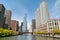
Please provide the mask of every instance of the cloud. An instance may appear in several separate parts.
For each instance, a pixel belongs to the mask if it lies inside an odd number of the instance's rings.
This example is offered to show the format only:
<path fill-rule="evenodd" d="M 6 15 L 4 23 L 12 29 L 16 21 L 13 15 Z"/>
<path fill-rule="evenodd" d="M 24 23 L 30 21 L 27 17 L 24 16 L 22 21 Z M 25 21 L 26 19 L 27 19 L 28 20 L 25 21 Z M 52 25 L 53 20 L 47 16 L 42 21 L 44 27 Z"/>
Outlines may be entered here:
<path fill-rule="evenodd" d="M 52 7 L 50 14 L 51 12 L 51 18 L 59 18 L 60 16 L 60 0 L 56 0 L 56 2 L 53 6 L 53 9 Z"/>

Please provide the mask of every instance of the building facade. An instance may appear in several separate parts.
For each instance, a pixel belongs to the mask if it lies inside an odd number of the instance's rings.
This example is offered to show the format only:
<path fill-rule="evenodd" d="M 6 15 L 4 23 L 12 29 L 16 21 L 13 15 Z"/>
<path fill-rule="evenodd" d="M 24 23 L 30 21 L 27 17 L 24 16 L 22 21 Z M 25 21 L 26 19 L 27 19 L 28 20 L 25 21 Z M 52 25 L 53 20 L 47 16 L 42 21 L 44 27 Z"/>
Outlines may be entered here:
<path fill-rule="evenodd" d="M 60 30 L 60 19 L 50 19 L 49 21 L 48 19 L 47 28 L 48 33 L 52 33 L 53 29 Z"/>
<path fill-rule="evenodd" d="M 0 27 L 3 28 L 4 28 L 4 23 L 5 19 L 4 15 L 5 11 L 5 8 L 3 4 L 0 4 Z"/>
<path fill-rule="evenodd" d="M 36 28 L 36 23 L 35 19 L 32 19 L 32 31 L 33 33 Z"/>
<path fill-rule="evenodd" d="M 11 28 L 14 32 L 18 32 L 19 26 L 19 22 L 15 20 L 11 20 L 11 25 L 10 23 Z"/>
<path fill-rule="evenodd" d="M 32 25 L 30 25 L 29 30 L 29 32 L 33 32 L 33 30 L 32 27 L 33 29 Z"/>
<path fill-rule="evenodd" d="M 12 13 L 11 10 L 5 10 L 5 25 L 6 29 L 10 29 L 10 28 L 11 16 Z"/>
<path fill-rule="evenodd" d="M 21 22 L 21 25 L 19 27 L 19 32 L 22 32 L 23 22 Z"/>
<path fill-rule="evenodd" d="M 22 32 L 27 32 L 28 31 L 27 26 L 27 14 L 24 15 L 23 23 Z"/>
<path fill-rule="evenodd" d="M 47 4 L 45 0 L 43 0 L 42 3 L 41 2 L 39 9 L 38 7 L 35 15 L 36 23 L 36 30 L 38 30 L 45 29 L 44 25 L 45 26 L 47 25 L 46 24 L 50 18 L 49 15 L 48 8 Z M 47 28 L 48 27 L 46 27 L 46 28 Z"/>

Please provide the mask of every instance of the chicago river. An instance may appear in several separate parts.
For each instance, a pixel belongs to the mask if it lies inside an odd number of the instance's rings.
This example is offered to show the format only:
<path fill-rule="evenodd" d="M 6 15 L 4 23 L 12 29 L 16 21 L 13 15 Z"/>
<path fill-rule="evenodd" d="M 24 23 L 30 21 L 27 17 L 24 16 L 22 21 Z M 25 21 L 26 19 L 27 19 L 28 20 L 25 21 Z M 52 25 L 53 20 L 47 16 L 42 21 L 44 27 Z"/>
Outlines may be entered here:
<path fill-rule="evenodd" d="M 38 35 L 26 34 L 21 35 L 16 36 L 6 37 L 0 38 L 0 40 L 60 40 L 60 39 L 54 38 L 45 37 L 41 37 Z"/>

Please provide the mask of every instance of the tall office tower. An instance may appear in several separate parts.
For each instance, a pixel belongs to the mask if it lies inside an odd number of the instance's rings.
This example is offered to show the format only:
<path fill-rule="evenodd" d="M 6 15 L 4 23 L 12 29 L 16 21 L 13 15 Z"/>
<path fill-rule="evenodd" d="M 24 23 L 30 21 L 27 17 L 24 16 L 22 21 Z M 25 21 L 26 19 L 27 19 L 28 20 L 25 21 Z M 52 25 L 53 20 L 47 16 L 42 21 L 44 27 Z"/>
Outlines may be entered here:
<path fill-rule="evenodd" d="M 23 23 L 22 32 L 27 32 L 27 14 L 24 15 Z"/>
<path fill-rule="evenodd" d="M 36 17 L 36 28 L 39 29 L 40 29 L 40 25 L 45 25 L 50 18 L 49 19 L 49 14 L 47 4 L 45 0 L 43 0 L 42 3 L 41 3 L 39 8 L 37 9 L 35 17 Z M 42 26 L 41 28 L 43 28 Z"/>
<path fill-rule="evenodd" d="M 21 22 L 21 25 L 19 27 L 19 32 L 22 32 L 23 22 Z"/>
<path fill-rule="evenodd" d="M 33 20 L 32 18 L 32 31 L 33 33 L 36 28 L 36 24 L 34 23 L 36 23 L 34 18 Z"/>
<path fill-rule="evenodd" d="M 11 25 L 11 29 L 15 32 L 18 32 L 19 24 L 19 22 L 15 20 L 11 20 L 11 24 L 9 25 Z"/>
<path fill-rule="evenodd" d="M 5 8 L 3 4 L 0 4 L 0 27 L 3 28 L 4 24 L 4 23 L 5 17 L 4 19 Z"/>
<path fill-rule="evenodd" d="M 10 28 L 11 16 L 12 13 L 11 10 L 6 10 L 5 13 L 5 27 L 6 29 L 10 29 Z"/>

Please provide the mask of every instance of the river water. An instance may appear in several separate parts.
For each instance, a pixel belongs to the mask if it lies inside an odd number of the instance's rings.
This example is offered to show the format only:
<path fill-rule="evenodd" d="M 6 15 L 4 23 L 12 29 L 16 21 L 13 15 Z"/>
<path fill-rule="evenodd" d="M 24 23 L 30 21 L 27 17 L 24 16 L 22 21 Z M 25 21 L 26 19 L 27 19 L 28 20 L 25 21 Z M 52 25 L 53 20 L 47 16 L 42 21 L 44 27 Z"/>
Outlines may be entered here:
<path fill-rule="evenodd" d="M 40 35 L 36 36 L 38 35 L 27 34 L 23 34 L 23 35 L 16 36 L 6 37 L 0 38 L 0 40 L 60 40 L 60 39 L 54 38 L 42 37 L 38 36 Z"/>

